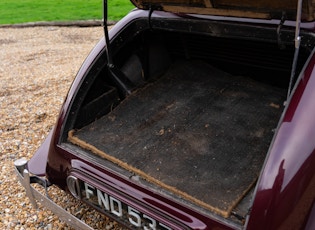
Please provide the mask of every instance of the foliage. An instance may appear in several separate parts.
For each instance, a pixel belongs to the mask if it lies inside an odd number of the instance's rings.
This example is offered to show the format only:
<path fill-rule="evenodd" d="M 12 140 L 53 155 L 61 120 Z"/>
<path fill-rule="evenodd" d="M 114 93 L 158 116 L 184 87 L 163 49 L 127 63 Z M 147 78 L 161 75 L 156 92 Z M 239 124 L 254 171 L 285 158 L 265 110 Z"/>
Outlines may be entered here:
<path fill-rule="evenodd" d="M 66 21 L 77 20 L 98 19 L 102 19 L 103 15 L 102 8 L 102 0 L 39 0 L 8 0 L 4 1 L 0 1 L 0 24 L 11 24 L 27 22 L 46 21 Z M 108 20 L 119 20 L 130 11 L 134 7 L 129 0 L 108 0 L 109 9 L 108 10 Z"/>

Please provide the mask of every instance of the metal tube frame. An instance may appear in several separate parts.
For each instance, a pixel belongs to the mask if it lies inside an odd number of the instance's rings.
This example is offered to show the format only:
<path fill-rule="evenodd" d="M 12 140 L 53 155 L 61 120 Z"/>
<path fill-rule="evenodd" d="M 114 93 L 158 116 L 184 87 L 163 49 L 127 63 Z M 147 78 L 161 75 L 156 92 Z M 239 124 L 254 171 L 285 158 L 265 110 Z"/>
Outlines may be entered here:
<path fill-rule="evenodd" d="M 60 220 L 64 221 L 68 225 L 76 229 L 89 230 L 93 230 L 93 228 L 88 225 L 84 222 L 67 211 L 62 207 L 55 203 L 49 198 L 47 194 L 45 195 L 35 189 L 32 185 L 32 183 L 36 183 L 42 186 L 47 189 L 42 183 L 38 183 L 38 181 L 43 181 L 43 178 L 38 178 L 35 176 L 31 176 L 27 168 L 27 161 L 22 159 L 23 160 L 19 159 L 14 163 L 15 167 L 15 171 L 18 179 L 26 191 L 26 194 L 30 200 L 34 208 L 38 208 L 37 202 L 41 203 L 44 207 L 48 209 L 58 216 Z"/>

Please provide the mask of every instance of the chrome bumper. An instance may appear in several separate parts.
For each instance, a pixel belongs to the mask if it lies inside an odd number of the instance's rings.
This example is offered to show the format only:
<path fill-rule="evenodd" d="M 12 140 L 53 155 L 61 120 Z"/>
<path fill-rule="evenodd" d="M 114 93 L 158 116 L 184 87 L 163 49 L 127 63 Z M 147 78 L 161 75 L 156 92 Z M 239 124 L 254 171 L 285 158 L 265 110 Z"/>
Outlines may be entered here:
<path fill-rule="evenodd" d="M 51 211 L 59 217 L 59 219 L 63 221 L 70 226 L 76 229 L 90 230 L 94 229 L 88 225 L 84 222 L 79 219 L 68 212 L 60 206 L 55 203 L 49 198 L 46 193 L 46 196 L 41 193 L 35 189 L 32 185 L 33 183 L 39 184 L 44 187 L 47 192 L 48 185 L 49 187 L 49 183 L 46 179 L 36 176 L 30 176 L 29 172 L 26 168 L 27 164 L 27 160 L 23 158 L 15 161 L 14 164 L 16 173 L 19 180 L 22 185 L 26 190 L 26 194 L 30 200 L 30 201 L 35 208 L 37 208 L 37 202 L 39 202 L 45 207 Z"/>

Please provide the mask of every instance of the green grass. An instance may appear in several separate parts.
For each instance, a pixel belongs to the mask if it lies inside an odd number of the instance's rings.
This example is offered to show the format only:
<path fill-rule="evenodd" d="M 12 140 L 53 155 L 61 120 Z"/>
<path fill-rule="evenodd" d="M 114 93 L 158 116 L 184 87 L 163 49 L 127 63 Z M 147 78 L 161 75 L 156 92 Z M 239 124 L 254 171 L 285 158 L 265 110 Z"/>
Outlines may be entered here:
<path fill-rule="evenodd" d="M 28 22 L 47 21 L 64 21 L 79 20 L 98 19 L 102 19 L 102 0 L 5 0 L 0 1 L 0 24 L 12 24 Z M 109 9 L 108 10 L 108 20 L 114 20 L 116 21 L 120 19 L 130 11 L 134 7 L 129 0 L 108 0 Z"/>

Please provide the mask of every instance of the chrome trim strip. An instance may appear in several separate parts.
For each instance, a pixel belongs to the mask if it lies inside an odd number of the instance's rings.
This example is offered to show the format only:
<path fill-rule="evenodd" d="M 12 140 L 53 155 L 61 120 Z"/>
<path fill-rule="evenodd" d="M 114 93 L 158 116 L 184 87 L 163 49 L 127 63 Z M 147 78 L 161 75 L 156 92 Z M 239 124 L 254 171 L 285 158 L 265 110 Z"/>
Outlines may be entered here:
<path fill-rule="evenodd" d="M 93 228 L 92 228 L 84 222 L 71 214 L 64 209 L 60 206 L 55 203 L 50 199 L 42 194 L 33 187 L 30 182 L 30 178 L 29 171 L 26 169 L 27 161 L 25 161 L 25 164 L 20 164 L 21 160 L 16 160 L 18 161 L 14 162 L 15 167 L 15 171 L 18 179 L 26 191 L 26 194 L 29 198 L 34 208 L 37 208 L 37 201 L 41 203 L 43 206 L 51 211 L 59 217 L 59 219 L 63 221 L 70 226 L 76 229 L 89 230 L 93 230 Z"/>

